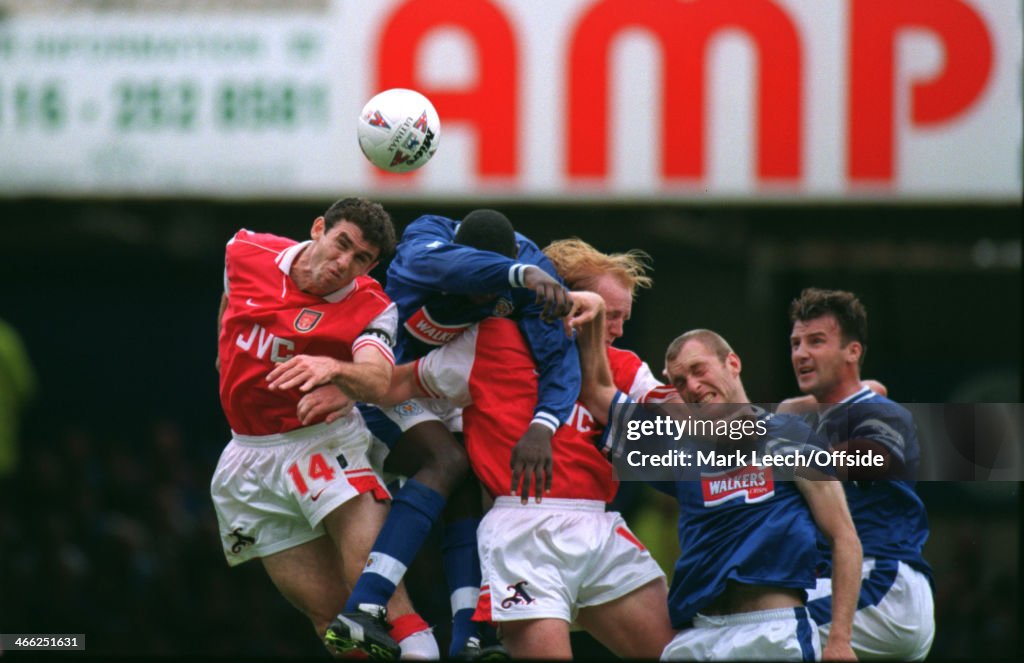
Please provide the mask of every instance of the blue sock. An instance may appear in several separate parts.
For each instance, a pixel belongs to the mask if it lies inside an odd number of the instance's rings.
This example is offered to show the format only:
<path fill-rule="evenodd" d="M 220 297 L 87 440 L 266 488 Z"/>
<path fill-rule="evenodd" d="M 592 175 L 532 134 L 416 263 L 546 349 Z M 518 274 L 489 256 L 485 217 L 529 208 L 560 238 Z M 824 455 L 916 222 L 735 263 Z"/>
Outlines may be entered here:
<path fill-rule="evenodd" d="M 452 607 L 452 634 L 449 652 L 449 657 L 454 657 L 461 651 L 468 637 L 476 634 L 475 625 L 470 621 L 475 609 L 481 581 L 481 575 L 476 533 L 480 522 L 480 518 L 469 518 L 446 525 L 442 550 L 444 568 L 449 588 Z"/>
<path fill-rule="evenodd" d="M 344 612 L 353 612 L 361 603 L 386 606 L 407 568 L 419 551 L 445 506 L 446 500 L 440 493 L 410 478 L 394 496 L 390 511 L 375 542 L 366 565 L 344 608 Z"/>

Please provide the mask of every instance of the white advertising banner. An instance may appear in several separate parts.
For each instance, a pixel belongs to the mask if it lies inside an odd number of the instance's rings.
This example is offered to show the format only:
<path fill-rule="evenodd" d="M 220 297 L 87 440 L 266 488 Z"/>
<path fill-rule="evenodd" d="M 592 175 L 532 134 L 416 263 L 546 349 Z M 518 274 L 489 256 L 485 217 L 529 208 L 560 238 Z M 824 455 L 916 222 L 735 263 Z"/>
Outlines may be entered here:
<path fill-rule="evenodd" d="M 806 200 L 1019 201 L 1021 196 L 1021 2 L 1015 0 L 308 0 L 302 3 L 234 1 L 68 3 L 10 0 L 0 5 L 0 195 L 187 196 L 258 199 L 322 198 L 352 192 L 379 197 L 565 200 Z M 432 100 L 443 122 L 439 151 L 427 167 L 408 175 L 383 175 L 363 158 L 356 141 L 356 120 L 366 99 L 388 87 L 416 88 Z"/>

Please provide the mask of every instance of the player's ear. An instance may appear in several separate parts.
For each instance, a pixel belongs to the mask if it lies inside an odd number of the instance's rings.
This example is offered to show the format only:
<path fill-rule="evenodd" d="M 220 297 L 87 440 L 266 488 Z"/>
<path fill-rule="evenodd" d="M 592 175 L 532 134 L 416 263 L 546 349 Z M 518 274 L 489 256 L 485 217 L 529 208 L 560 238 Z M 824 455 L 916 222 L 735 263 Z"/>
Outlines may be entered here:
<path fill-rule="evenodd" d="M 325 233 L 325 219 L 323 216 L 319 216 L 313 223 L 310 235 L 313 240 L 317 240 Z"/>
<path fill-rule="evenodd" d="M 738 376 L 740 374 L 742 366 L 739 356 L 735 352 L 730 352 L 726 358 L 726 364 L 733 372 L 734 376 Z"/>
<path fill-rule="evenodd" d="M 845 349 L 847 357 L 847 360 L 854 364 L 859 363 L 861 357 L 863 353 L 863 348 L 862 344 L 856 341 L 851 341 Z"/>

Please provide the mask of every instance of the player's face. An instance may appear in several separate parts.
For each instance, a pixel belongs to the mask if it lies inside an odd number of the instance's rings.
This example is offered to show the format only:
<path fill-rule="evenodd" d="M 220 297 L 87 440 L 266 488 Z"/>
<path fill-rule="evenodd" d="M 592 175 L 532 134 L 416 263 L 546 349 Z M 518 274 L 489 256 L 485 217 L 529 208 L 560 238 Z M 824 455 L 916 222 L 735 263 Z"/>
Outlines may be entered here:
<path fill-rule="evenodd" d="M 703 343 L 697 340 L 691 340 L 684 344 L 677 356 L 666 365 L 667 376 L 683 400 L 688 403 L 736 403 L 741 401 L 740 362 L 737 354 L 729 353 L 723 361 L 709 348 Z"/>
<path fill-rule="evenodd" d="M 475 305 L 482 306 L 495 301 L 499 296 L 499 294 L 473 294 L 465 296 L 469 301 Z"/>
<path fill-rule="evenodd" d="M 594 291 L 601 296 L 605 303 L 606 309 L 604 341 L 606 345 L 612 345 L 614 341 L 622 336 L 624 323 L 631 318 L 632 300 L 630 290 L 622 284 L 614 277 L 610 275 L 601 275 L 594 284 Z"/>
<path fill-rule="evenodd" d="M 313 242 L 309 249 L 310 253 L 310 267 L 316 292 L 328 294 L 348 285 L 357 277 L 368 273 L 376 264 L 379 250 L 365 241 L 361 229 L 353 223 L 346 221 L 338 221 L 329 229 L 325 229 L 325 220 L 321 217 L 315 221 L 312 231 Z"/>
<path fill-rule="evenodd" d="M 801 392 L 811 394 L 824 394 L 835 388 L 843 379 L 845 370 L 850 367 L 851 361 L 855 364 L 859 356 L 859 344 L 854 341 L 843 347 L 840 327 L 834 315 L 826 315 L 807 321 L 795 321 L 791 335 L 791 359 L 796 378 Z"/>

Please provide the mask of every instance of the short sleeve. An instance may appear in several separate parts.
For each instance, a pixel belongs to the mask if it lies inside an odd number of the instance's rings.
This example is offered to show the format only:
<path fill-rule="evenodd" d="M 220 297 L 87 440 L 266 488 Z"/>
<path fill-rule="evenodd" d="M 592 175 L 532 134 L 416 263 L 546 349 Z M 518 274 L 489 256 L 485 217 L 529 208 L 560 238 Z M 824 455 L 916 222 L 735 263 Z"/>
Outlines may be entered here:
<path fill-rule="evenodd" d="M 397 306 L 391 302 L 387 308 L 371 321 L 353 343 L 352 349 L 353 353 L 364 347 L 373 347 L 381 352 L 392 365 L 395 361 L 393 350 L 397 330 L 398 318 Z"/>
<path fill-rule="evenodd" d="M 466 407 L 472 403 L 469 385 L 475 359 L 478 334 L 478 327 L 474 325 L 456 339 L 445 345 L 430 352 L 416 362 L 416 377 L 421 389 L 431 397 L 446 399 L 460 407 Z"/>

